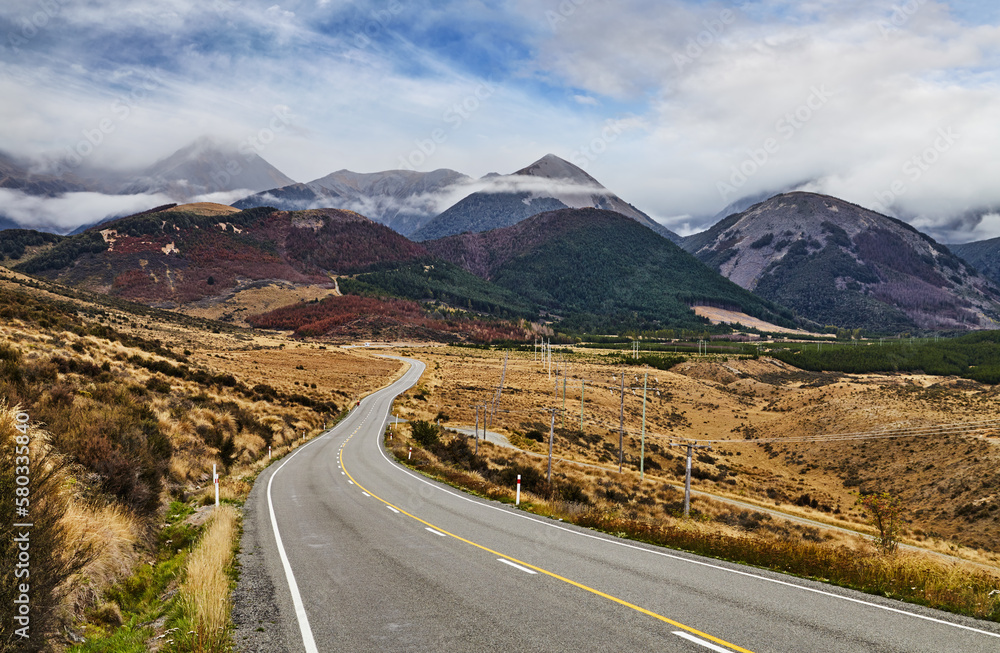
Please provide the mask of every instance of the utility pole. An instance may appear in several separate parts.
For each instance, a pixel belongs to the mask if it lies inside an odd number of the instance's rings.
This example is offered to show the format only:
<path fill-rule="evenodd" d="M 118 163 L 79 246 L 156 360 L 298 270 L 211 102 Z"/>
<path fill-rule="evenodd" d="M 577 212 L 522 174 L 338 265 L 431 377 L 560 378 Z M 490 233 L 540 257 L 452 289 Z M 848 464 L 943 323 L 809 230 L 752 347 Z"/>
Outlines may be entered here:
<path fill-rule="evenodd" d="M 492 409 L 490 414 L 489 427 L 492 428 L 498 402 L 501 396 L 505 381 L 505 376 L 508 357 L 508 352 L 505 353 L 504 361 L 500 383 L 497 389 L 492 405 Z"/>
<path fill-rule="evenodd" d="M 646 410 L 647 383 L 648 381 L 648 369 L 644 375 L 643 396 L 643 405 L 642 420 L 641 441 L 640 470 L 640 480 L 644 480 L 644 436 L 645 432 Z"/>
<path fill-rule="evenodd" d="M 693 443 L 670 443 L 671 447 L 676 446 L 687 447 L 686 464 L 685 491 L 684 506 L 685 517 L 689 517 L 690 507 L 690 492 L 693 449 L 701 449 L 712 450 L 710 445 L 697 445 Z"/>
<path fill-rule="evenodd" d="M 624 398 L 624 372 L 623 370 L 621 380 L 621 396 L 620 419 L 620 428 L 619 473 L 622 473 L 623 457 L 623 435 L 624 431 L 623 424 Z"/>
<path fill-rule="evenodd" d="M 548 483 L 551 483 L 552 464 L 554 433 L 554 420 L 556 409 L 551 409 L 550 435 L 549 440 L 548 465 L 547 476 Z"/>
<path fill-rule="evenodd" d="M 580 411 L 580 428 L 581 434 L 583 431 L 583 425 L 584 403 L 585 380 L 581 378 L 581 388 Z"/>
<path fill-rule="evenodd" d="M 475 450 L 474 455 L 478 455 L 479 435 L 479 406 L 475 406 L 476 413 L 475 434 Z"/>
<path fill-rule="evenodd" d="M 564 367 L 563 376 L 563 406 L 561 418 L 562 424 L 562 428 L 565 429 L 565 418 L 566 402 L 567 380 L 565 373 L 565 369 Z"/>
<path fill-rule="evenodd" d="M 552 354 L 551 341 L 549 340 L 547 347 L 547 366 L 548 370 L 549 380 L 551 380 L 551 372 Z"/>

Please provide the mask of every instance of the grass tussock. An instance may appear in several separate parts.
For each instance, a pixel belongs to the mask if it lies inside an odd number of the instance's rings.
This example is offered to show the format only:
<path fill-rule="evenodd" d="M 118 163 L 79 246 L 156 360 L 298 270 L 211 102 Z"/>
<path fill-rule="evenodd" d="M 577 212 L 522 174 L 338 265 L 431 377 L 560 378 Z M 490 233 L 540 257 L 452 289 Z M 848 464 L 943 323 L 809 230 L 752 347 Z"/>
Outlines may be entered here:
<path fill-rule="evenodd" d="M 67 582 L 67 597 L 65 607 L 78 617 L 82 617 L 86 609 L 99 603 L 103 589 L 111 586 L 119 579 L 127 576 L 143 557 L 139 544 L 148 527 L 132 513 L 115 503 L 93 504 L 76 499 L 69 502 L 65 513 L 61 520 L 69 538 L 80 542 L 97 554 Z"/>
<path fill-rule="evenodd" d="M 0 508 L 0 568 L 0 650 L 41 650 L 46 640 L 57 627 L 70 589 L 69 580 L 98 556 L 98 549 L 93 542 L 74 529 L 65 516 L 72 499 L 70 461 L 53 448 L 48 433 L 38 428 L 19 406 L 10 406 L 0 397 L 0 497 L 4 498 Z M 11 358 L 2 360 L 10 370 Z"/>
<path fill-rule="evenodd" d="M 637 476 L 557 464 L 551 483 L 546 480 L 546 461 L 482 443 L 476 457 L 466 437 L 445 435 L 425 448 L 412 439 L 396 437 L 385 442 L 399 461 L 446 482 L 492 499 L 513 503 L 516 474 L 521 476 L 523 509 L 623 537 L 827 582 L 870 593 L 993 621 L 1000 621 L 1000 574 L 914 553 L 883 554 L 862 537 L 846 539 L 822 533 L 819 529 L 776 520 L 767 515 L 733 508 L 698 498 L 693 501 L 691 518 L 684 518 L 680 508 L 683 494 L 653 478 L 640 483 Z M 413 449 L 412 459 L 407 457 L 410 445 Z"/>
<path fill-rule="evenodd" d="M 227 650 L 230 643 L 228 627 L 230 610 L 229 595 L 233 581 L 231 565 L 238 534 L 238 516 L 235 508 L 224 503 L 216 510 L 201 540 L 189 558 L 186 571 L 186 579 L 182 585 L 180 606 L 183 616 L 181 621 L 189 627 L 177 639 L 182 650 L 203 653 Z M 181 631 L 186 629 L 182 624 Z"/>

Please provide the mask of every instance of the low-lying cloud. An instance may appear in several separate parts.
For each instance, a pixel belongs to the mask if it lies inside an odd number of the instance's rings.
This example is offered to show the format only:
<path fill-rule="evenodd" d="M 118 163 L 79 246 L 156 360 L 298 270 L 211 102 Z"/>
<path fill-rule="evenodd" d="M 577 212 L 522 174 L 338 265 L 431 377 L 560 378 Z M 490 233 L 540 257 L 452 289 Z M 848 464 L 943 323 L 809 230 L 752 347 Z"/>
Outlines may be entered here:
<path fill-rule="evenodd" d="M 67 233 L 81 226 L 95 223 L 110 217 L 126 216 L 175 202 L 177 200 L 163 193 L 148 193 L 125 195 L 117 195 L 94 192 L 72 192 L 53 197 L 26 194 L 21 191 L 0 188 L 0 214 L 27 228 L 51 231 L 57 233 Z M 228 204 L 250 194 L 246 189 L 207 194 L 191 198 L 190 202 L 210 202 Z"/>

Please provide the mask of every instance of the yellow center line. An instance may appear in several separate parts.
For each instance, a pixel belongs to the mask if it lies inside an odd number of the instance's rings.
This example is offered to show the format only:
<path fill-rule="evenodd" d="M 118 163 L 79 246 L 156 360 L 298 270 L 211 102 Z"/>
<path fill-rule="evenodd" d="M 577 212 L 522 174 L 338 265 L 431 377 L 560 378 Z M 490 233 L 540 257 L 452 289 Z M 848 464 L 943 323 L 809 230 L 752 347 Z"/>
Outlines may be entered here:
<path fill-rule="evenodd" d="M 644 608 L 573 580 L 492 549 L 452 533 L 440 527 L 410 513 L 398 506 L 386 500 L 364 487 L 349 473 L 343 460 L 343 446 L 339 451 L 340 464 L 344 472 L 356 486 L 387 506 L 423 524 L 457 540 L 489 553 L 495 555 L 596 595 L 649 616 L 725 647 L 729 648 L 740 653 L 753 653 L 753 652 Z M 345 440 L 344 445 L 353 437 L 353 433 Z"/>

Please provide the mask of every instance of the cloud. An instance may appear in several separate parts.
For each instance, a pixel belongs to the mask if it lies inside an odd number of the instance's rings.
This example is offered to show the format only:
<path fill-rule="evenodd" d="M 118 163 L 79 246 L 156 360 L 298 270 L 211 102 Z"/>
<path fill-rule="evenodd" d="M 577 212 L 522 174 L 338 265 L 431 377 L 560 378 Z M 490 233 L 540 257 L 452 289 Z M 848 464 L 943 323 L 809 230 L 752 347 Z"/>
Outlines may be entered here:
<path fill-rule="evenodd" d="M 157 194 L 121 195 L 109 195 L 92 192 L 81 192 L 67 193 L 58 197 L 49 197 L 28 195 L 20 191 L 0 188 L 0 212 L 19 224 L 45 227 L 64 234 L 84 224 L 90 224 L 111 216 L 132 214 L 173 202 L 168 196 Z"/>
<path fill-rule="evenodd" d="M 238 142 L 258 137 L 258 153 L 294 179 L 317 179 L 333 170 L 454 169 L 473 175 L 520 168 L 545 151 L 570 159 L 640 209 L 671 224 L 705 227 L 711 216 L 736 198 L 801 185 L 899 216 L 937 234 L 977 233 L 979 223 L 955 216 L 982 215 L 984 207 L 1000 206 L 994 160 L 1000 141 L 1000 16 L 995 6 L 930 0 L 910 4 L 893 0 L 762 0 L 752 3 L 651 0 L 590 1 L 526 0 L 505 3 L 368 0 L 348 3 L 211 0 L 139 0 L 123 5 L 106 0 L 74 2 L 0 4 L 0 32 L 18 38 L 0 54 L 0 140 L 14 153 L 56 159 L 86 149 L 85 166 L 134 171 L 208 133 Z M 288 107 L 289 122 L 263 142 L 277 106 Z M 959 135 L 946 149 L 931 153 L 942 129 Z M 629 128 L 608 139 L 608 124 L 627 124 Z"/>

